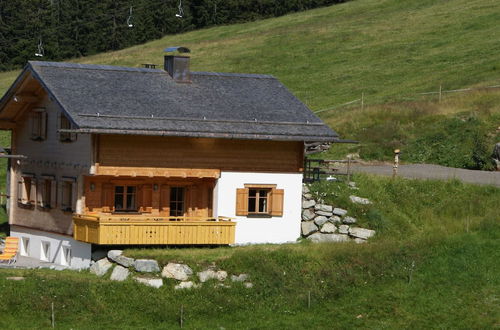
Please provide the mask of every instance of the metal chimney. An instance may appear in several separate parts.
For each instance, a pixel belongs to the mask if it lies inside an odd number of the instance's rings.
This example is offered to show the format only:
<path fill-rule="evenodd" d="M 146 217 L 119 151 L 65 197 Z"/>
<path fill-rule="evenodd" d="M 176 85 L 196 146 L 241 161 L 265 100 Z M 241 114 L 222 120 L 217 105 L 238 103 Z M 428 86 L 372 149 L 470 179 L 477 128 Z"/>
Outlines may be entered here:
<path fill-rule="evenodd" d="M 181 83 L 191 83 L 190 75 L 190 71 L 189 67 L 190 57 L 181 55 L 164 55 L 164 68 L 175 81 Z M 182 47 L 168 47 L 164 51 L 168 52 L 172 52 L 187 53 L 191 51 L 188 48 Z"/>

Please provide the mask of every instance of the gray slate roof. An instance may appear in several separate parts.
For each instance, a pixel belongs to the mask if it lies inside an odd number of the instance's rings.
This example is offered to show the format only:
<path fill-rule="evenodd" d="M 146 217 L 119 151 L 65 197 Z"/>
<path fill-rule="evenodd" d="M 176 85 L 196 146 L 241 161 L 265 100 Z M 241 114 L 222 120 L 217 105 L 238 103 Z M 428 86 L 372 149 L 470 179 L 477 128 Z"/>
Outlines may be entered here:
<path fill-rule="evenodd" d="M 28 63 L 26 70 L 30 70 L 71 118 L 78 132 L 179 136 L 186 136 L 303 141 L 332 141 L 338 139 L 338 135 L 326 125 L 292 94 L 275 78 L 270 75 L 191 72 L 192 83 L 176 83 L 165 70 L 82 64 L 32 61 Z"/>

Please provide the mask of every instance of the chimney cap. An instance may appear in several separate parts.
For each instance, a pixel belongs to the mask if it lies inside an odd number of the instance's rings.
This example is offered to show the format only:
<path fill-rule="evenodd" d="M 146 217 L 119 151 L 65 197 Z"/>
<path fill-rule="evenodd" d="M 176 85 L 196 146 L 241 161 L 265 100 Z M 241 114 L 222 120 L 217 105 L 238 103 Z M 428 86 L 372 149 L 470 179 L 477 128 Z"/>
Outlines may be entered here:
<path fill-rule="evenodd" d="M 178 46 L 174 46 L 172 47 L 168 47 L 164 49 L 164 52 L 173 52 L 178 51 L 180 53 L 190 53 L 190 49 L 186 47 Z"/>

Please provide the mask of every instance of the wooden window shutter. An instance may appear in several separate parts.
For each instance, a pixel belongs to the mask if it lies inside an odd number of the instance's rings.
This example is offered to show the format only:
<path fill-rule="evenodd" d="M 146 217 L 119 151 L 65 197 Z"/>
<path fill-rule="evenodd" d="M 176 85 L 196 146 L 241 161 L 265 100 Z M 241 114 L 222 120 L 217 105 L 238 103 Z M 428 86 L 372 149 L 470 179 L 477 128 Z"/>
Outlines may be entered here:
<path fill-rule="evenodd" d="M 36 200 L 37 188 L 36 180 L 33 176 L 30 181 L 30 192 L 28 197 L 27 195 L 30 204 L 35 204 Z"/>
<path fill-rule="evenodd" d="M 249 189 L 247 188 L 238 188 L 237 190 L 236 203 L 236 215 L 240 216 L 244 216 L 248 215 L 248 203 Z"/>
<path fill-rule="evenodd" d="M 41 113 L 40 136 L 44 141 L 47 137 L 47 128 L 48 116 L 46 111 L 45 111 Z"/>
<path fill-rule="evenodd" d="M 57 206 L 57 184 L 56 180 L 51 180 L 50 182 L 51 186 L 50 193 L 51 193 L 50 200 L 50 207 L 52 208 L 56 208 Z"/>
<path fill-rule="evenodd" d="M 76 181 L 72 182 L 71 183 L 71 204 L 70 206 L 72 211 L 75 211 L 76 209 L 77 202 L 78 196 L 78 186 Z"/>
<path fill-rule="evenodd" d="M 151 212 L 152 210 L 152 184 L 144 184 L 139 189 L 137 199 L 138 197 L 138 206 L 140 211 L 145 212 Z M 142 195 L 140 192 L 142 189 Z M 139 204 L 139 200 L 141 201 Z"/>
<path fill-rule="evenodd" d="M 161 185 L 160 190 L 160 211 L 166 212 L 169 216 L 170 208 L 170 187 L 167 185 Z"/>
<path fill-rule="evenodd" d="M 58 194 L 59 206 L 63 211 L 65 207 L 64 196 L 63 189 L 64 191 L 64 182 L 62 181 L 58 181 L 57 184 L 58 188 L 57 190 Z"/>
<path fill-rule="evenodd" d="M 273 188 L 271 192 L 271 207 L 272 207 L 271 211 L 271 215 L 274 216 L 283 216 L 284 193 L 284 189 L 277 189 Z"/>
<path fill-rule="evenodd" d="M 45 180 L 43 179 L 38 183 L 36 192 L 37 198 L 37 205 L 41 207 L 44 207 L 44 203 L 45 197 L 44 199 L 45 184 Z"/>
<path fill-rule="evenodd" d="M 103 184 L 102 191 L 102 201 L 103 211 L 105 208 L 105 212 L 109 212 L 113 211 L 114 203 L 114 188 L 112 184 L 106 183 L 107 184 Z"/>
<path fill-rule="evenodd" d="M 18 197 L 18 202 L 22 203 L 26 203 L 25 202 L 24 194 L 25 196 L 24 189 L 24 181 L 22 177 L 18 182 L 18 189 L 17 193 Z"/>

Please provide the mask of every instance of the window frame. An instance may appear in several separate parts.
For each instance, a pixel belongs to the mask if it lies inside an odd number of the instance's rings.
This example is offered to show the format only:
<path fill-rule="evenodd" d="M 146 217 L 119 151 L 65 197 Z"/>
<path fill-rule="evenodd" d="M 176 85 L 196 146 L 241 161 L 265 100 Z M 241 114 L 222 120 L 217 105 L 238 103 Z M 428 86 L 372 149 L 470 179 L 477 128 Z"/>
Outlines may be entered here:
<path fill-rule="evenodd" d="M 47 136 L 47 123 L 48 117 L 47 112 L 45 108 L 33 108 L 30 113 L 30 120 L 31 130 L 30 139 L 34 141 L 42 141 L 46 140 Z"/>
<path fill-rule="evenodd" d="M 139 211 L 138 202 L 137 197 L 138 199 L 138 185 L 124 184 L 113 184 L 113 207 L 114 213 L 138 213 Z M 118 194 L 121 194 L 123 202 L 123 209 L 116 209 L 116 201 L 117 203 L 116 197 L 117 195 L 116 188 L 123 187 L 123 192 Z M 133 197 L 134 209 L 127 209 L 128 205 L 128 198 L 127 200 L 128 195 L 132 195 Z M 134 188 L 132 193 L 128 193 L 128 188 Z"/>
<path fill-rule="evenodd" d="M 55 176 L 49 175 L 42 175 L 39 179 L 37 185 L 37 204 L 38 208 L 44 210 L 48 210 L 56 208 L 57 202 L 57 182 Z"/>
<path fill-rule="evenodd" d="M 71 143 L 76 141 L 77 139 L 77 135 L 76 133 L 66 132 L 58 132 L 58 138 L 59 142 L 64 143 Z M 60 130 L 63 129 L 70 129 L 74 128 L 72 123 L 64 113 L 60 113 L 58 122 L 58 126 Z"/>
<path fill-rule="evenodd" d="M 186 187 L 182 186 L 170 186 L 169 188 L 170 192 L 169 197 L 169 216 L 172 217 L 184 217 L 184 216 L 186 212 Z M 174 188 L 177 191 L 182 191 L 181 195 L 181 199 L 177 198 L 176 200 L 173 200 L 174 193 L 173 195 Z M 172 207 L 173 204 L 177 205 L 175 206 L 181 205 L 181 210 L 177 207 Z M 173 214 L 174 209 L 177 212 L 181 213 L 180 215 L 178 214 Z M 175 193 L 175 197 L 179 197 L 179 193 Z"/>
<path fill-rule="evenodd" d="M 17 190 L 18 198 L 18 206 L 31 209 L 36 205 L 37 185 L 37 181 L 35 175 L 30 173 L 22 173 L 18 182 L 18 192 Z"/>
<path fill-rule="evenodd" d="M 261 218 L 282 217 L 284 212 L 283 206 L 284 204 L 284 189 L 277 189 L 277 184 L 244 184 L 244 188 L 237 188 L 236 195 L 236 216 L 245 216 L 249 218 Z M 259 193 L 256 193 L 254 207 L 251 211 L 251 200 L 255 197 L 250 195 L 250 190 L 267 191 L 266 202 L 266 211 L 260 211 L 260 198 Z"/>
<path fill-rule="evenodd" d="M 76 203 L 78 198 L 77 193 L 77 182 L 76 178 L 72 177 L 62 177 L 59 183 L 60 209 L 64 212 L 76 212 Z M 66 189 L 67 185 L 71 185 L 71 189 Z"/>

